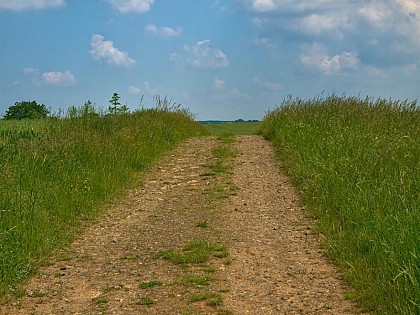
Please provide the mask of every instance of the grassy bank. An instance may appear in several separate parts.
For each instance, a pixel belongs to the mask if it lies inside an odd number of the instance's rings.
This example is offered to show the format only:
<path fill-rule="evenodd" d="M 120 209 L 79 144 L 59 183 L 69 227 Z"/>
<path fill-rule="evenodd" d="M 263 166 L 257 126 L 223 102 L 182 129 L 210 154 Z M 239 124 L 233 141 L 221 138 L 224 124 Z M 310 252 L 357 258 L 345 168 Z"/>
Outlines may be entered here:
<path fill-rule="evenodd" d="M 261 126 L 261 133 L 275 143 L 281 163 L 301 192 L 309 211 L 319 219 L 319 230 L 327 236 L 326 247 L 330 256 L 340 265 L 347 280 L 353 285 L 356 291 L 352 296 L 364 307 L 379 314 L 420 314 L 420 116 L 420 109 L 413 104 L 406 102 L 330 96 L 310 100 L 286 99 L 280 107 L 267 114 Z"/>
<path fill-rule="evenodd" d="M 49 255 L 55 249 L 69 242 L 77 231 L 81 221 L 94 217 L 100 210 L 102 204 L 122 189 L 130 187 L 143 171 L 160 156 L 186 138 L 207 133 L 202 127 L 181 112 L 174 112 L 164 110 L 143 110 L 132 114 L 103 116 L 91 115 L 70 119 L 51 119 L 36 121 L 0 121 L 0 172 L 2 176 L 0 183 L 0 294 L 12 288 L 31 273 L 34 267 Z"/>

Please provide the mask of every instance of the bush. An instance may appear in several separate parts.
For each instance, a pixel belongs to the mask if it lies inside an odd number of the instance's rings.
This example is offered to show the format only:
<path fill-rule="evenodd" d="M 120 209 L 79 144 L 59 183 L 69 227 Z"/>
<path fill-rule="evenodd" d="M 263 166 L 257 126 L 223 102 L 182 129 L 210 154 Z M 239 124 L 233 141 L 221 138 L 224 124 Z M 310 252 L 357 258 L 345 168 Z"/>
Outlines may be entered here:
<path fill-rule="evenodd" d="M 4 117 L 4 119 L 9 120 L 13 119 L 17 120 L 28 119 L 34 119 L 45 118 L 49 115 L 49 111 L 44 104 L 39 104 L 34 101 L 20 101 L 22 102 L 17 102 L 13 105 L 8 108 Z"/>

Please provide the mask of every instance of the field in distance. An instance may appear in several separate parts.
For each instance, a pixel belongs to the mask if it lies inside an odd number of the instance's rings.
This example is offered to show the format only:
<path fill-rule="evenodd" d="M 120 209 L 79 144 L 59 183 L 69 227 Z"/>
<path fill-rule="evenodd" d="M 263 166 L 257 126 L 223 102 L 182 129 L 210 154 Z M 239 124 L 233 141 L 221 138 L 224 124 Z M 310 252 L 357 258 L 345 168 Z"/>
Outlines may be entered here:
<path fill-rule="evenodd" d="M 251 135 L 255 134 L 259 127 L 261 123 L 259 122 L 219 122 L 217 123 L 207 123 L 203 124 L 204 126 L 211 134 L 216 135 L 228 134 L 239 135 Z"/>

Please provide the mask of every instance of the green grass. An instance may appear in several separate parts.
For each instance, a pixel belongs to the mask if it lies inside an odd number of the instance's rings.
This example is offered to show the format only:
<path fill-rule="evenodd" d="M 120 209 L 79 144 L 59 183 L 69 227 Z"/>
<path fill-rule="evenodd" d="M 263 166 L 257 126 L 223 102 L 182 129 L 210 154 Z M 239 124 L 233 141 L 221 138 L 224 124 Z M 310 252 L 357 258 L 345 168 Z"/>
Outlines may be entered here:
<path fill-rule="evenodd" d="M 209 227 L 209 224 L 207 220 L 204 220 L 197 222 L 196 227 L 199 227 L 204 229 Z"/>
<path fill-rule="evenodd" d="M 163 154 L 188 137 L 207 134 L 203 127 L 195 122 L 187 115 L 163 109 L 144 110 L 125 115 L 111 115 L 105 116 L 89 115 L 71 119 L 60 119 L 56 118 L 34 121 L 0 121 L 0 172 L 2 178 L 0 182 L 0 295 L 14 287 L 34 271 L 34 267 L 44 260 L 56 249 L 68 243 L 80 229 L 81 221 L 93 218 L 104 208 L 102 204 L 139 181 L 142 173 Z"/>
<path fill-rule="evenodd" d="M 204 127 L 213 135 L 219 136 L 224 134 L 241 135 L 251 135 L 255 134 L 258 129 L 260 122 L 236 122 L 234 123 L 220 123 L 208 124 L 204 124 Z"/>
<path fill-rule="evenodd" d="M 148 297 L 145 297 L 140 299 L 134 304 L 139 305 L 149 306 L 155 304 L 156 302 L 152 299 Z"/>
<path fill-rule="evenodd" d="M 309 100 L 287 98 L 280 107 L 267 114 L 261 126 L 260 133 L 275 143 L 281 164 L 301 192 L 303 200 L 310 212 L 318 218 L 319 228 L 327 237 L 326 248 L 330 257 L 334 258 L 341 267 L 346 280 L 357 290 L 352 296 L 364 307 L 378 314 L 420 314 L 420 116 L 420 109 L 413 103 L 380 99 L 360 99 L 352 97 L 338 97 L 333 95 L 328 97 Z"/>
<path fill-rule="evenodd" d="M 181 283 L 186 286 L 209 286 L 213 278 L 212 278 L 208 276 L 201 276 L 192 274 L 188 274 L 184 276 L 183 276 L 181 280 Z"/>
<path fill-rule="evenodd" d="M 162 286 L 163 284 L 163 282 L 158 280 L 152 280 L 154 281 L 143 282 L 139 284 L 139 288 L 144 289 L 152 288 L 158 286 Z"/>
<path fill-rule="evenodd" d="M 183 249 L 167 250 L 159 252 L 154 256 L 156 259 L 161 258 L 170 261 L 175 264 L 200 264 L 207 263 L 212 256 L 219 258 L 227 257 L 228 253 L 226 247 L 222 245 L 218 244 L 214 244 L 203 240 L 194 240 L 185 245 Z"/>
<path fill-rule="evenodd" d="M 200 293 L 192 295 L 189 299 L 189 302 L 194 303 L 204 301 L 207 306 L 211 306 L 214 307 L 219 306 L 223 304 L 223 300 L 222 296 L 218 293 L 212 292 L 206 292 L 204 293 Z"/>

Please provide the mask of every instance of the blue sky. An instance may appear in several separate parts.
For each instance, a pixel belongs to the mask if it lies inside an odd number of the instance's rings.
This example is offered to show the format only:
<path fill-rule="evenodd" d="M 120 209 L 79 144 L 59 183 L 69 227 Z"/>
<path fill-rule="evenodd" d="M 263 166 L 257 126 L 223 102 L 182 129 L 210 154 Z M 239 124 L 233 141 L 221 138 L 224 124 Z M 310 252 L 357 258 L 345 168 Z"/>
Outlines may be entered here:
<path fill-rule="evenodd" d="M 18 101 L 34 100 L 56 110 L 74 105 L 79 106 L 91 99 L 97 106 L 108 107 L 112 94 L 118 92 L 131 109 L 137 109 L 143 94 L 143 106 L 151 106 L 153 95 L 167 96 L 187 107 L 201 119 L 258 119 L 289 95 L 307 98 L 330 93 L 416 100 L 420 94 L 420 1 L 412 0 L 157 0 L 0 0 L 0 116 L 11 105 Z"/>

